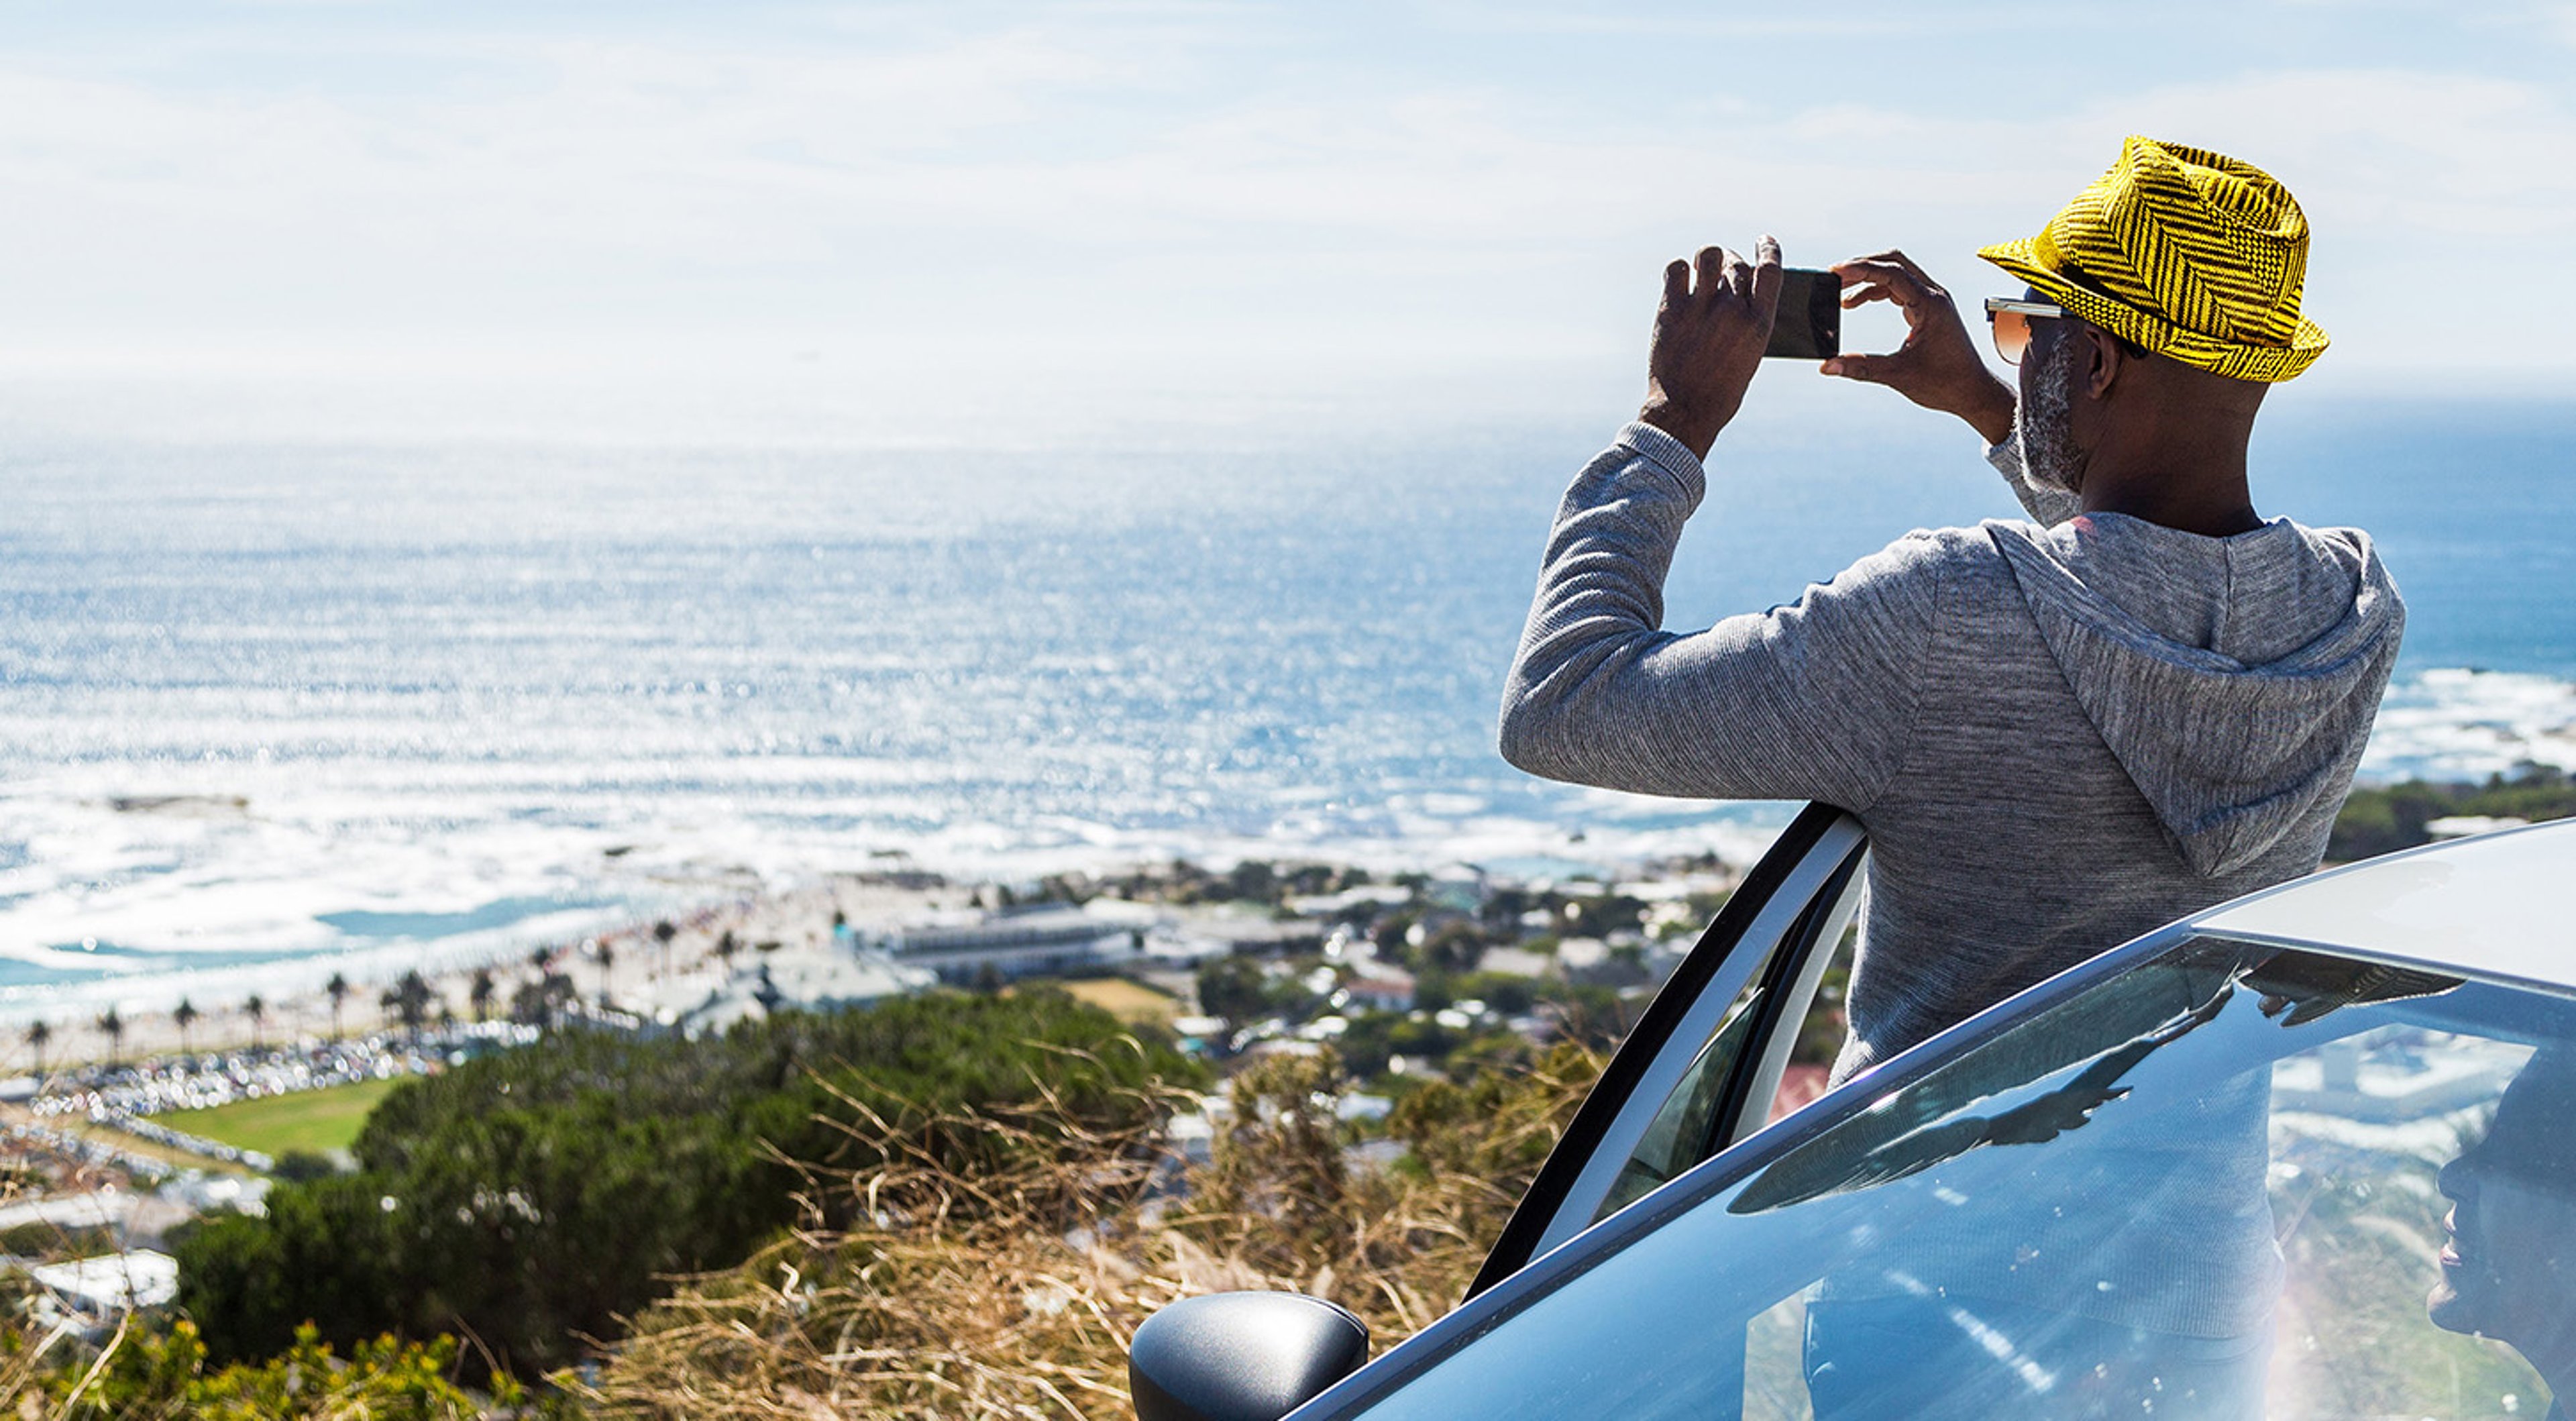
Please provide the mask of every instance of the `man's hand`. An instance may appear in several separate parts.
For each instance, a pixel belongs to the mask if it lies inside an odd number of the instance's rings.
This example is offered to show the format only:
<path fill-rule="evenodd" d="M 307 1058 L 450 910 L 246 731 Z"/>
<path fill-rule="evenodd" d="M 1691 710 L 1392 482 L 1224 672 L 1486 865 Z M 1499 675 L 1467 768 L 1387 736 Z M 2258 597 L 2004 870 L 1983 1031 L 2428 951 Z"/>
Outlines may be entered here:
<path fill-rule="evenodd" d="M 1734 417 L 1768 343 L 1782 284 L 1778 243 L 1767 235 L 1760 239 L 1753 264 L 1721 247 L 1702 248 L 1694 263 L 1676 259 L 1666 268 L 1664 297 L 1657 313 L 1650 351 L 1648 396 L 1639 419 L 1666 431 L 1704 460 L 1721 429 Z"/>
<path fill-rule="evenodd" d="M 1990 375 L 1949 294 L 1901 252 L 1891 251 L 1842 263 L 1830 268 L 1844 283 L 1843 305 L 1847 310 L 1878 300 L 1892 301 L 1906 317 L 1909 333 L 1897 352 L 1878 355 L 1846 355 L 1824 362 L 1822 373 L 1889 386 L 1920 406 L 1956 415 L 1971 424 L 1992 445 L 2009 437 L 2017 397 L 2012 389 Z"/>

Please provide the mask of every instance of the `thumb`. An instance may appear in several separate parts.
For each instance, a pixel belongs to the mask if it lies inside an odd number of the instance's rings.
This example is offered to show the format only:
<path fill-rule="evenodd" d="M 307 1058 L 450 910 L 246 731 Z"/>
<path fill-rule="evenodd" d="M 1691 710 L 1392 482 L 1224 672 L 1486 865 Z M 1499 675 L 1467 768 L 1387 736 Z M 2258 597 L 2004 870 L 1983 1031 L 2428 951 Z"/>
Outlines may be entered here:
<path fill-rule="evenodd" d="M 1888 368 L 1890 357 L 1858 354 L 1836 356 L 1824 362 L 1820 368 L 1822 374 L 1870 383 L 1890 383 L 1896 373 Z"/>

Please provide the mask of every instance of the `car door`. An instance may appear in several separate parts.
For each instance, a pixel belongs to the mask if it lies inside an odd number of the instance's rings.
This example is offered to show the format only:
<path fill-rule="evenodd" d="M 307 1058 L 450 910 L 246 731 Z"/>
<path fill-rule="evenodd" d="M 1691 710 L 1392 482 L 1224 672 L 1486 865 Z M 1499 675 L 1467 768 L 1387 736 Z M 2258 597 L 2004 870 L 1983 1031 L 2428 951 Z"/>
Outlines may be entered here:
<path fill-rule="evenodd" d="M 1868 841 L 1859 820 L 1839 809 L 1812 803 L 1798 815 L 1720 911 L 1622 1043 L 1524 1196 L 1469 1290 L 1471 1297 L 1762 1126 L 1823 971 L 1858 906 Z"/>

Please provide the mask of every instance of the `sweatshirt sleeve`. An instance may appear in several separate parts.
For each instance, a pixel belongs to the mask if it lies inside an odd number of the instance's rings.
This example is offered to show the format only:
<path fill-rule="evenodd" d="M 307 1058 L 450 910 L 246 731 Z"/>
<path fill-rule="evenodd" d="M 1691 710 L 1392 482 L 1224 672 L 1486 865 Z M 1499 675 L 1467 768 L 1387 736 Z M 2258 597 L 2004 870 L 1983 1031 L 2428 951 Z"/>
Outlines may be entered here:
<path fill-rule="evenodd" d="M 1923 665 L 1939 617 L 1940 545 L 1935 535 L 1913 534 L 1805 593 L 1795 605 L 1730 618 L 1688 636 L 1661 631 L 1663 585 L 1681 529 L 1705 493 L 1701 464 L 1677 441 L 1653 427 L 1634 423 L 1582 471 L 1564 497 L 1549 538 L 1535 599 L 1504 691 L 1501 754 L 1518 768 L 1546 777 L 1614 789 L 1687 797 L 1815 799 L 1859 812 L 1875 801 L 1900 768 L 1910 740 Z"/>
<path fill-rule="evenodd" d="M 2054 527 L 2075 517 L 2081 510 L 2081 502 L 2076 496 L 2061 490 L 2042 488 L 2027 481 L 2022 463 L 2016 431 L 2004 441 L 1988 449 L 1986 456 L 1991 465 L 2002 475 L 2029 516 L 2043 527 Z"/>

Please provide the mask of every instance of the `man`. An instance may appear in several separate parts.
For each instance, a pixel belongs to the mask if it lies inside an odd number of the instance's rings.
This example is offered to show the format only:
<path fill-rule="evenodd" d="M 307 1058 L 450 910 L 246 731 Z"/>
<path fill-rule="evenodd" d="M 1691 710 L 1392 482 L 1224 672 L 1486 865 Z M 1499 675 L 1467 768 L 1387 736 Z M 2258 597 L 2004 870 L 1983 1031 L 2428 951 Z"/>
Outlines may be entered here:
<path fill-rule="evenodd" d="M 2449 1238 L 2440 1255 L 2441 1279 L 2427 1299 L 2430 1319 L 2445 1330 L 2489 1337 L 2512 1346 L 2539 1372 L 2555 1398 L 2547 1421 L 2566 1421 L 2568 1397 L 2576 1394 L 2576 1130 L 2576 1055 L 2544 1048 L 2507 1087 L 2484 1139 L 2440 1171 L 2439 1190 L 2454 1203 L 2444 1225 Z"/>
<path fill-rule="evenodd" d="M 1896 353 L 1827 362 L 1826 373 L 1881 384 L 1976 427 L 2034 519 L 1909 534 L 1784 608 L 1733 617 L 1690 636 L 1661 631 L 1661 586 L 1678 536 L 1705 492 L 1704 462 L 1740 403 L 1768 337 L 1780 283 L 1777 245 L 1765 237 L 1752 264 L 1715 247 L 1668 268 L 1642 415 L 1575 479 L 1560 508 L 1502 710 L 1501 749 L 1516 766 L 1556 779 L 1668 796 L 1817 799 L 1854 812 L 1872 834 L 1869 905 L 1848 999 L 1852 1030 L 1834 1074 L 1843 1079 L 2020 989 L 2165 920 L 2316 868 L 2398 650 L 2403 608 L 2366 535 L 2257 516 L 2246 484 L 2247 439 L 2267 384 L 2296 376 L 2325 348 L 2325 333 L 2299 315 L 2308 226 L 2289 192 L 2259 169 L 2222 155 L 2130 138 L 2118 163 L 2031 239 L 1980 253 L 2028 285 L 1995 316 L 1998 350 L 2020 366 L 2017 392 L 1990 376 L 1945 292 L 1899 252 L 1842 264 L 1846 306 L 1887 299 L 1904 311 L 1910 334 Z"/>

